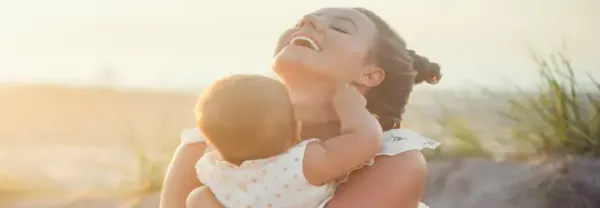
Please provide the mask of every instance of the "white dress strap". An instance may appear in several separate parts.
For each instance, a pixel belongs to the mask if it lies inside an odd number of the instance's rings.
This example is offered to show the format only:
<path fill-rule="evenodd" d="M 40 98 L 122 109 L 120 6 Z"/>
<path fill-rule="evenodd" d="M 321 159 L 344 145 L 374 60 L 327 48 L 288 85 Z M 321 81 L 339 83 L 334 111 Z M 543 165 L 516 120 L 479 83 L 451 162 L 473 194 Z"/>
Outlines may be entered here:
<path fill-rule="evenodd" d="M 404 152 L 411 151 L 420 151 L 427 148 L 429 149 L 433 149 L 437 148 L 440 144 L 435 141 L 425 137 L 411 130 L 407 129 L 394 129 L 383 132 L 383 143 L 381 151 L 373 158 L 362 165 L 356 168 L 355 170 L 363 168 L 366 165 L 370 166 L 374 165 L 376 161 L 375 157 L 380 156 L 392 156 L 397 155 Z M 350 174 L 349 172 L 346 176 L 338 181 L 340 183 L 346 182 Z"/>
<path fill-rule="evenodd" d="M 438 147 L 440 143 L 419 134 L 409 129 L 394 129 L 384 132 L 383 138 L 384 142 L 383 147 L 381 151 L 378 155 L 396 155 L 407 151 L 411 151 L 415 150 L 420 151 L 424 149 L 434 149 Z"/>

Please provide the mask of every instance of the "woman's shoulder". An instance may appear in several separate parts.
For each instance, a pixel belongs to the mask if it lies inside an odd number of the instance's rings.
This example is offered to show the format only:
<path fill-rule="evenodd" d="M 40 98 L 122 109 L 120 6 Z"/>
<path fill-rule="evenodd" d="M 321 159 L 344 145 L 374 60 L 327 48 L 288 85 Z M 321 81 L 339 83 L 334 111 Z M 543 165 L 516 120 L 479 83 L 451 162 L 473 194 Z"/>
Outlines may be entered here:
<path fill-rule="evenodd" d="M 204 136 L 202 134 L 199 129 L 195 128 L 193 129 L 187 129 L 182 131 L 181 136 L 181 143 L 183 144 L 200 143 L 205 142 Z"/>
<path fill-rule="evenodd" d="M 408 129 L 393 129 L 384 132 L 383 137 L 384 142 L 382 150 L 380 155 L 396 155 L 408 151 L 414 151 L 412 150 L 420 151 L 424 149 L 436 149 L 440 144 L 440 143 L 424 136 L 412 130 Z"/>

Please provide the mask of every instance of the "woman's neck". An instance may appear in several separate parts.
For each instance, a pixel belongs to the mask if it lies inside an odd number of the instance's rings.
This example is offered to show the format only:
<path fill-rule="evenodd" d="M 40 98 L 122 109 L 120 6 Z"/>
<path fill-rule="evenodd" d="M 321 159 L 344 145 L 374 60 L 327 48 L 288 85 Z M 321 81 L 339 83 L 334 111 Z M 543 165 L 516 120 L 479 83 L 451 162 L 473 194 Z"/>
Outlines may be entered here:
<path fill-rule="evenodd" d="M 334 84 L 335 82 L 330 79 L 323 78 L 322 75 L 316 76 L 309 74 L 296 72 L 295 74 L 287 74 L 287 77 L 293 79 L 284 79 L 284 84 L 288 87 L 292 103 L 293 103 L 296 116 L 302 123 L 302 136 L 304 139 L 313 138 L 325 139 L 339 135 L 339 120 L 334 110 L 332 103 L 332 99 L 336 91 Z"/>
<path fill-rule="evenodd" d="M 294 103 L 294 108 L 296 116 L 302 123 L 304 125 L 312 125 L 317 124 L 326 123 L 338 120 L 332 106 L 328 104 L 316 104 L 310 103 L 312 104 L 302 103 Z"/>
<path fill-rule="evenodd" d="M 317 138 L 321 140 L 326 140 L 340 135 L 340 122 L 338 121 L 330 121 L 332 122 L 321 123 L 319 124 L 305 125 L 302 130 L 301 135 L 302 139 L 308 139 Z"/>
<path fill-rule="evenodd" d="M 340 130 L 340 126 L 338 118 L 331 104 L 331 98 L 315 96 L 320 93 L 314 93 L 310 100 L 306 99 L 300 99 L 292 100 L 296 116 L 302 122 L 302 131 L 301 135 L 303 139 L 317 138 L 322 139 L 327 139 L 339 135 Z M 301 95 L 293 96 L 297 98 Z"/>
<path fill-rule="evenodd" d="M 338 119 L 332 105 L 332 99 L 334 94 L 333 90 L 326 90 L 332 87 L 324 85 L 324 83 L 314 79 L 312 80 L 307 80 L 301 85 L 292 85 L 292 83 L 287 84 L 291 90 L 289 91 L 291 100 L 297 117 L 303 124 L 309 124 L 327 122 Z"/>

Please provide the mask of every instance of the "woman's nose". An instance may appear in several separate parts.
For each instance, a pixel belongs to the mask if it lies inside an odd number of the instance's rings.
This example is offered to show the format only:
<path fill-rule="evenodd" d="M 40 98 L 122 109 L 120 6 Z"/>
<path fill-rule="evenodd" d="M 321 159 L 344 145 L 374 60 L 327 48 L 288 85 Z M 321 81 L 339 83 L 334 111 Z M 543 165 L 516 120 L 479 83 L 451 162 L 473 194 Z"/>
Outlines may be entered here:
<path fill-rule="evenodd" d="M 321 18 L 317 16 L 312 14 L 308 14 L 303 17 L 299 23 L 298 27 L 309 27 L 317 31 L 318 32 L 323 32 L 324 30 L 324 26 L 322 22 L 323 22 Z"/>

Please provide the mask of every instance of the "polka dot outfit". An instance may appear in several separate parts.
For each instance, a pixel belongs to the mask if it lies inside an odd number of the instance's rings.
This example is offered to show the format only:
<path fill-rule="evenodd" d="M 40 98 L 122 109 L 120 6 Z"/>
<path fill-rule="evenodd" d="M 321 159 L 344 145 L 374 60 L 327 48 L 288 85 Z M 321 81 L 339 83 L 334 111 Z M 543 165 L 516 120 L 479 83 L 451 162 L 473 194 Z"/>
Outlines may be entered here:
<path fill-rule="evenodd" d="M 316 139 L 305 141 L 289 149 L 286 153 L 269 158 L 245 162 L 238 167 L 222 160 L 218 152 L 214 151 L 207 152 L 197 163 L 196 168 L 198 177 L 201 182 L 211 188 L 219 201 L 227 208 L 266 208 L 270 207 L 283 208 L 322 208 L 333 195 L 335 184 L 328 184 L 321 186 L 314 186 L 309 184 L 302 173 L 302 161 L 306 145 Z M 440 144 L 407 129 L 394 129 L 384 132 L 384 142 L 381 152 L 377 155 L 396 155 L 405 151 L 420 150 L 427 148 L 434 149 Z M 189 130 L 182 133 L 182 143 L 188 143 L 204 142 L 199 130 Z M 371 165 L 376 161 L 372 160 L 363 165 Z M 418 208 L 426 208 L 426 204 L 421 204 Z"/>
<path fill-rule="evenodd" d="M 269 158 L 259 160 L 247 161 L 238 166 L 234 165 L 222 160 L 218 152 L 214 151 L 208 153 L 200 159 L 196 165 L 197 174 L 200 181 L 211 189 L 219 201 L 226 207 L 244 208 L 248 207 L 263 208 L 273 207 L 282 208 L 314 208 L 327 201 L 333 194 L 333 190 L 331 184 L 320 186 L 314 186 L 309 184 L 304 177 L 302 170 L 302 162 L 306 144 L 315 140 L 307 140 L 291 148 L 285 153 Z"/>

